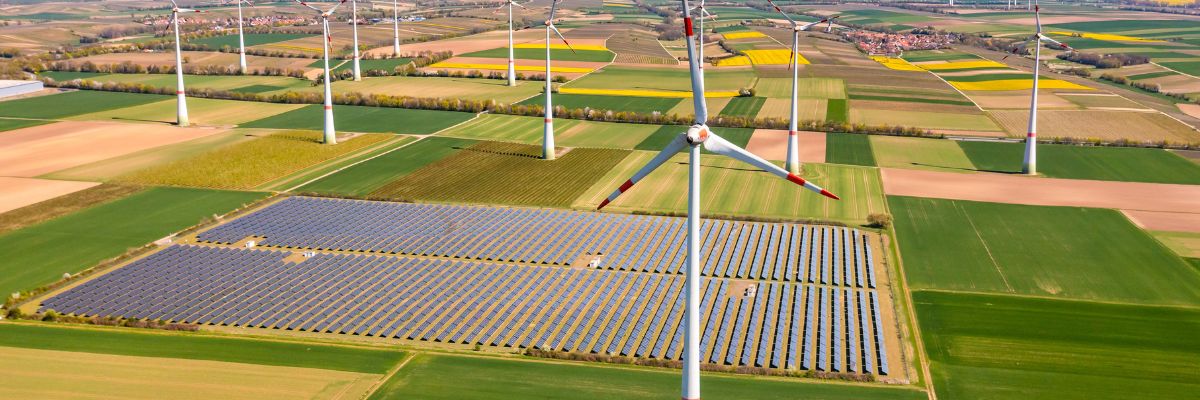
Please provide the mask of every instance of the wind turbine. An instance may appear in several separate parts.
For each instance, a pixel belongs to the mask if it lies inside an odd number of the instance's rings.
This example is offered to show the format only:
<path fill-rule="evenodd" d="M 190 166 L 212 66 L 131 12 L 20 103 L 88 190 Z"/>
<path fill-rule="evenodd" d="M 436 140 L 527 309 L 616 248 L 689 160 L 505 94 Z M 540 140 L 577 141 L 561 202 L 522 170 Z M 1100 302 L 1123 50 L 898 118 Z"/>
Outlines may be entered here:
<path fill-rule="evenodd" d="M 825 31 L 827 33 L 831 33 L 833 29 L 832 23 L 833 24 L 834 19 L 840 18 L 840 15 L 836 15 L 826 19 L 827 25 L 827 27 Z"/>
<path fill-rule="evenodd" d="M 399 29 L 398 4 L 397 0 L 392 0 L 393 12 L 393 22 L 394 34 L 393 53 L 394 57 L 400 57 L 400 44 Z"/>
<path fill-rule="evenodd" d="M 699 5 L 689 11 L 695 11 L 699 17 L 698 24 L 698 55 L 700 62 L 700 68 L 701 76 L 703 79 L 704 59 L 704 50 L 705 42 L 704 44 L 705 32 L 703 26 L 704 19 L 711 18 L 715 19 L 715 17 L 707 11 L 704 4 L 704 0 L 700 0 Z"/>
<path fill-rule="evenodd" d="M 238 15 L 238 25 L 239 47 L 238 53 L 239 55 L 239 66 L 242 74 L 247 74 L 247 64 L 245 52 L 243 25 L 243 15 L 242 4 L 244 3 L 253 6 L 253 3 L 249 0 L 229 0 L 237 3 Z M 227 6 L 228 2 L 225 3 Z"/>
<path fill-rule="evenodd" d="M 305 1 L 299 0 L 293 0 L 298 3 L 318 13 L 322 23 L 323 31 L 324 81 L 324 116 L 323 143 L 328 144 L 336 144 L 336 133 L 334 127 L 334 120 L 332 108 L 331 77 L 329 62 L 330 45 L 331 40 L 329 24 L 329 18 L 337 8 L 343 4 L 348 0 L 341 0 L 327 11 L 323 11 L 306 3 Z"/>
<path fill-rule="evenodd" d="M 200 10 L 180 8 L 174 0 L 170 0 L 172 4 L 172 22 L 174 26 L 177 87 L 176 93 L 177 97 L 177 126 L 188 126 L 189 122 L 187 109 L 183 74 L 181 50 L 180 39 L 180 28 L 179 13 L 184 12 L 195 12 L 199 14 Z"/>
<path fill-rule="evenodd" d="M 553 0 L 546 23 L 546 57 L 545 61 L 546 65 L 545 76 L 545 119 L 543 143 L 543 159 L 552 160 L 555 158 L 555 152 L 553 126 L 553 107 L 551 97 L 551 31 L 558 35 L 572 52 L 575 53 L 567 41 L 554 25 L 553 22 L 557 4 L 564 0 Z"/>
<path fill-rule="evenodd" d="M 788 133 L 788 142 L 785 167 L 789 173 L 796 174 L 800 173 L 800 163 L 798 153 L 798 114 L 797 110 L 798 104 L 798 56 L 797 58 L 799 33 L 819 24 L 831 21 L 839 16 L 829 17 L 816 22 L 800 25 L 781 9 L 771 0 L 767 0 L 775 10 L 785 17 L 792 26 L 793 36 L 789 66 L 793 76 L 791 95 L 790 117 Z"/>
<path fill-rule="evenodd" d="M 352 11 L 351 15 L 352 25 L 353 47 L 353 81 L 361 81 L 359 44 L 358 39 L 357 20 L 357 0 L 351 0 L 352 6 L 351 5 Z"/>
<path fill-rule="evenodd" d="M 516 86 L 514 53 L 513 30 L 513 5 L 517 6 L 523 9 L 528 9 L 524 6 L 517 3 L 513 0 L 505 0 L 496 10 L 507 6 L 508 16 L 508 59 L 507 76 L 508 86 Z"/>
<path fill-rule="evenodd" d="M 689 157 L 687 236 L 686 299 L 685 330 L 686 334 L 681 391 L 683 400 L 700 400 L 699 352 L 700 334 L 699 310 L 700 292 L 700 267 L 699 253 L 701 240 L 700 235 L 700 147 L 714 153 L 737 159 L 833 199 L 839 199 L 835 195 L 731 143 L 712 132 L 706 124 L 707 112 L 703 80 L 700 75 L 699 60 L 696 56 L 696 43 L 691 15 L 684 12 L 684 37 L 687 48 L 694 107 L 696 111 L 695 124 L 673 139 L 666 147 L 600 204 L 598 210 L 604 207 L 660 166 L 677 153 L 687 148 Z M 683 10 L 690 10 L 688 0 L 682 0 Z"/>
<path fill-rule="evenodd" d="M 1033 83 L 1027 136 L 1023 162 L 1022 172 L 1029 175 L 1036 175 L 1036 152 L 1037 136 L 1036 138 L 1038 97 L 1039 77 L 1041 61 L 1040 58 L 1040 51 L 1043 40 L 1054 44 L 1062 48 L 1067 51 L 1073 51 L 1073 49 L 1065 44 L 1045 36 L 1042 32 L 1042 27 L 1040 21 L 1040 7 L 1035 4 L 1034 9 L 1036 28 L 1034 58 L 1035 63 L 1033 71 Z"/>

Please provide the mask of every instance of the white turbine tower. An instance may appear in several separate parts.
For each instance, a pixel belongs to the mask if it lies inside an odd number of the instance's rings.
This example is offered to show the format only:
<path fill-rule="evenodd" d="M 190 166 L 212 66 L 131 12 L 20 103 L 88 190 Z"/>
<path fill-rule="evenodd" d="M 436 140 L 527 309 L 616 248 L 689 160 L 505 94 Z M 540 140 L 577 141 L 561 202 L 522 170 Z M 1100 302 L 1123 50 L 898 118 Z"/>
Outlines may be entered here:
<path fill-rule="evenodd" d="M 546 66 L 545 71 L 545 107 L 543 147 L 543 159 L 552 160 L 555 158 L 555 151 L 553 125 L 553 107 L 551 97 L 552 88 L 551 83 L 551 32 L 556 33 L 573 53 L 575 52 L 563 35 L 557 29 L 553 23 L 556 7 L 562 0 L 553 0 L 546 23 L 546 57 L 545 62 Z"/>
<path fill-rule="evenodd" d="M 180 28 L 179 13 L 184 12 L 195 12 L 199 14 L 200 10 L 180 8 L 174 0 L 170 0 L 172 4 L 172 23 L 174 26 L 177 87 L 176 93 L 177 97 L 177 126 L 188 126 L 189 122 L 186 101 L 182 62 L 180 39 Z"/>
<path fill-rule="evenodd" d="M 324 87 L 324 116 L 323 143 L 328 144 L 336 144 L 336 134 L 334 126 L 331 86 L 331 74 L 329 66 L 329 60 L 331 41 L 329 22 L 329 18 L 337 8 L 343 4 L 348 0 L 342 0 L 328 10 L 324 11 L 312 6 L 301 0 L 293 0 L 298 3 L 318 13 L 322 23 L 323 31 Z"/>
<path fill-rule="evenodd" d="M 400 57 L 400 44 L 399 29 L 398 4 L 397 0 L 392 0 L 393 12 L 393 22 L 394 34 L 393 53 L 394 57 Z"/>
<path fill-rule="evenodd" d="M 830 21 L 837 16 L 802 25 L 799 24 L 770 0 L 768 0 L 772 7 L 787 19 L 792 26 L 793 34 L 789 67 L 792 72 L 793 78 L 791 93 L 790 117 L 788 133 L 788 142 L 785 167 L 789 173 L 797 174 L 801 171 L 798 150 L 798 78 L 798 45 L 799 33 L 821 23 Z"/>
<path fill-rule="evenodd" d="M 244 36 L 243 27 L 243 13 L 242 4 L 244 3 L 253 6 L 253 3 L 249 0 L 230 0 L 230 2 L 236 2 L 238 13 L 238 31 L 239 47 L 238 51 L 239 57 L 239 71 L 243 74 L 248 73 L 246 57 Z"/>
<path fill-rule="evenodd" d="M 695 124 L 675 138 L 646 165 L 639 170 L 599 205 L 598 209 L 603 208 L 678 152 L 687 149 L 689 156 L 688 224 L 686 279 L 685 350 L 683 356 L 683 368 L 681 393 L 684 400 L 700 399 L 699 353 L 700 333 L 699 311 L 700 291 L 700 267 L 699 253 L 701 240 L 700 235 L 700 147 L 714 153 L 737 159 L 833 199 L 838 199 L 835 195 L 746 151 L 711 132 L 706 124 L 707 114 L 704 85 L 699 68 L 700 61 L 696 56 L 696 45 L 691 16 L 684 12 L 684 36 L 688 54 L 694 107 L 696 111 Z M 690 10 L 688 0 L 682 0 L 684 10 Z"/>
<path fill-rule="evenodd" d="M 1036 175 L 1036 149 L 1037 139 L 1036 134 L 1039 80 L 1040 66 L 1041 62 L 1040 57 L 1040 50 L 1042 46 L 1042 41 L 1046 41 L 1054 44 L 1068 51 L 1072 51 L 1073 49 L 1062 43 L 1046 36 L 1042 33 L 1042 29 L 1040 21 L 1040 11 L 1039 6 L 1034 5 L 1034 9 L 1036 28 L 1034 58 L 1035 63 L 1033 71 L 1033 82 L 1031 98 L 1030 112 L 1028 124 L 1028 130 L 1024 155 L 1022 172 L 1029 175 Z"/>
<path fill-rule="evenodd" d="M 827 26 L 825 32 L 828 33 L 832 33 L 833 27 L 833 22 L 835 19 L 840 18 L 840 15 L 835 15 L 824 20 L 827 22 Z"/>
<path fill-rule="evenodd" d="M 353 50 L 353 81 L 361 81 L 360 62 L 360 57 L 357 24 L 358 20 L 357 15 L 357 0 L 351 0 L 352 6 L 351 18 L 352 22 Z"/>
<path fill-rule="evenodd" d="M 513 37 L 514 33 L 513 18 L 513 7 L 514 5 L 523 9 L 528 9 L 524 6 L 517 3 L 513 0 L 506 0 L 496 9 L 507 7 L 508 17 L 508 53 L 507 78 L 508 86 L 516 86 L 514 51 L 514 41 Z"/>

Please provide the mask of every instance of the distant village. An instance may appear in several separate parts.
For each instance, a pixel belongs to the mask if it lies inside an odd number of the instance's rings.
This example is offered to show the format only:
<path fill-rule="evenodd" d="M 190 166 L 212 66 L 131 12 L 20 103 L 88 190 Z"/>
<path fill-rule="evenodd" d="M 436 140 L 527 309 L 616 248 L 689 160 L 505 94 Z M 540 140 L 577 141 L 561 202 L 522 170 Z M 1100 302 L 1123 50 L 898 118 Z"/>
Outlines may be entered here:
<path fill-rule="evenodd" d="M 863 30 L 848 30 L 843 32 L 843 37 L 855 44 L 858 49 L 870 55 L 897 55 L 905 51 L 938 49 L 948 47 L 958 41 L 957 35 L 952 34 L 914 30 L 919 33 L 888 33 Z"/>

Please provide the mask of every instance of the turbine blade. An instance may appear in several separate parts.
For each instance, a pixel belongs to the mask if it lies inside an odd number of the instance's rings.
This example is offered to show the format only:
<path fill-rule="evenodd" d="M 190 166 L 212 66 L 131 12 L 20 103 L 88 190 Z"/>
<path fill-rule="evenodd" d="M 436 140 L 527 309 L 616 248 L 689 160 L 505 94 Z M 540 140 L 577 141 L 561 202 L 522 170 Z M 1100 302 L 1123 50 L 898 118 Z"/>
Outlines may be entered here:
<path fill-rule="evenodd" d="M 551 24 L 547 26 L 554 31 L 560 38 L 568 48 L 569 49 L 571 50 L 573 54 L 577 54 L 575 50 L 571 46 L 567 40 L 558 30 L 553 24 Z"/>
<path fill-rule="evenodd" d="M 557 4 L 561 1 L 559 0 L 552 0 L 552 3 L 547 20 L 549 25 L 549 21 L 553 21 L 556 10 Z"/>
<path fill-rule="evenodd" d="M 495 9 L 497 12 L 502 9 L 509 4 L 507 3 L 502 3 L 497 7 Z"/>
<path fill-rule="evenodd" d="M 782 15 L 795 27 L 798 24 L 793 19 L 771 0 L 767 0 L 768 3 L 778 12 Z"/>
<path fill-rule="evenodd" d="M 803 25 L 799 28 L 800 30 L 805 31 L 809 30 L 812 26 L 815 26 L 829 21 L 829 19 L 822 19 L 822 20 L 810 23 Z"/>
<path fill-rule="evenodd" d="M 292 0 L 303 6 L 318 12 L 318 13 L 322 13 L 322 11 L 315 7 L 306 3 L 306 2 L 299 0 Z"/>
<path fill-rule="evenodd" d="M 181 9 L 183 8 L 176 10 L 179 12 L 198 12 L 196 13 L 203 12 L 203 11 L 198 10 L 194 9 Z"/>
<path fill-rule="evenodd" d="M 1052 43 L 1066 50 L 1073 51 L 1074 49 L 1067 45 L 1063 43 L 1039 33 L 1037 36 L 1039 40 L 1044 40 Z"/>
<path fill-rule="evenodd" d="M 169 0 L 173 5 L 176 8 L 178 8 L 178 5 L 176 1 L 174 0 Z"/>
<path fill-rule="evenodd" d="M 604 200 L 600 204 L 596 209 L 601 209 L 607 205 L 644 178 L 668 160 L 674 155 L 688 146 L 685 133 L 677 136 L 649 162 L 635 173 L 635 174 Z"/>
<path fill-rule="evenodd" d="M 339 3 L 334 6 L 324 13 L 324 14 L 328 15 L 332 15 L 337 8 L 338 8 L 347 2 L 347 0 L 341 0 Z"/>
<path fill-rule="evenodd" d="M 514 1 L 511 3 L 515 6 L 519 7 L 523 9 L 529 9 L 523 5 L 519 4 Z"/>
<path fill-rule="evenodd" d="M 1034 8 L 1036 28 L 1036 32 L 1040 35 L 1042 32 L 1042 28 L 1040 20 L 1040 6 L 1036 5 L 1035 4 Z"/>
<path fill-rule="evenodd" d="M 839 197 L 822 188 L 763 159 L 729 142 L 713 133 L 709 132 L 707 138 L 704 142 L 705 149 L 711 152 L 730 157 L 762 169 L 771 174 L 800 185 L 812 191 L 836 200 L 840 199 Z"/>

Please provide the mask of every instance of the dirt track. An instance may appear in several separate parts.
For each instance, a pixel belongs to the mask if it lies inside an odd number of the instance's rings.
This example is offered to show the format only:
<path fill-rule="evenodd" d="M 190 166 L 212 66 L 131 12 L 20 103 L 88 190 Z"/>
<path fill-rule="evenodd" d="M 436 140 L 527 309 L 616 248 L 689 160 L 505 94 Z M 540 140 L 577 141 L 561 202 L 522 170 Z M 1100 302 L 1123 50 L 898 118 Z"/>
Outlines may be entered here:
<path fill-rule="evenodd" d="M 780 130 L 757 129 L 753 134 L 746 147 L 747 150 L 768 160 L 785 160 L 787 145 L 787 131 Z M 802 131 L 798 133 L 800 151 L 799 156 L 801 163 L 824 163 L 826 152 L 826 138 L 825 133 Z"/>
<path fill-rule="evenodd" d="M 1091 207 L 1130 210 L 1187 213 L 1200 213 L 1200 186 L 1187 185 L 1057 179 L 986 173 L 966 174 L 883 168 L 882 172 L 885 194 L 1033 205 Z"/>
<path fill-rule="evenodd" d="M 0 177 L 0 213 L 5 212 L 39 202 L 99 185 L 99 183 L 49 180 L 11 177 Z"/>
<path fill-rule="evenodd" d="M 1200 205 L 1193 211 L 1197 213 L 1182 213 L 1141 211 L 1121 210 L 1133 222 L 1144 229 L 1156 231 L 1189 232 L 1193 232 L 1200 233 Z"/>
<path fill-rule="evenodd" d="M 156 124 L 131 124 L 107 122 L 87 122 L 67 121 L 10 131 L 0 137 L 0 176 L 33 177 L 68 168 L 161 146 L 190 140 L 224 132 L 224 129 L 185 128 Z"/>

